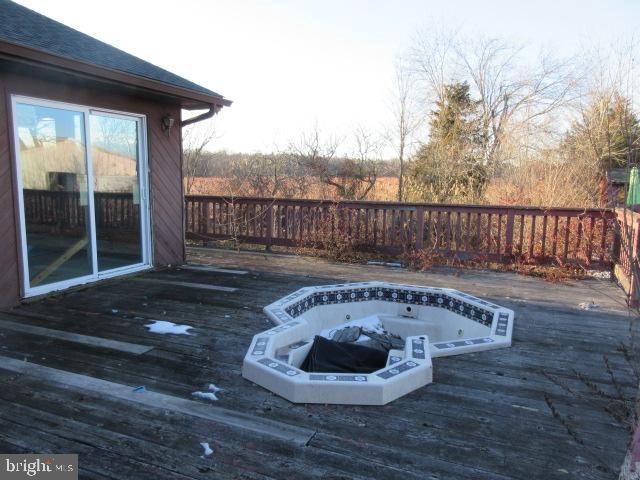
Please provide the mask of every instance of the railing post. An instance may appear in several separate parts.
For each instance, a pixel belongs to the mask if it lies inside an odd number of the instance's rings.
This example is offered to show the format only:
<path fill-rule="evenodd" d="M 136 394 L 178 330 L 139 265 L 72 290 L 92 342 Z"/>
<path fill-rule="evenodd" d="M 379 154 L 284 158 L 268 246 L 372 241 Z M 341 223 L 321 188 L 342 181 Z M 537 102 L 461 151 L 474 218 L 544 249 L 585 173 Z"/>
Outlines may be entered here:
<path fill-rule="evenodd" d="M 266 235 L 266 244 L 265 248 L 267 251 L 271 250 L 273 234 L 273 214 L 274 204 L 269 204 L 267 208 L 266 217 L 267 226 Z"/>
<path fill-rule="evenodd" d="M 512 209 L 508 209 L 507 216 L 506 228 L 505 233 L 505 254 L 510 256 L 513 252 L 514 216 L 515 217 L 514 213 Z"/>
<path fill-rule="evenodd" d="M 184 220 L 185 226 L 184 224 L 185 232 L 185 237 L 189 239 L 189 234 L 191 233 L 189 220 L 190 216 L 189 214 L 190 200 L 187 196 L 185 196 L 184 205 Z"/>
<path fill-rule="evenodd" d="M 415 244 L 415 250 L 423 250 L 424 224 L 424 216 L 425 212 L 424 207 L 418 206 L 416 209 L 416 221 Z"/>
<path fill-rule="evenodd" d="M 629 292 L 629 303 L 631 307 L 637 307 L 640 302 L 639 293 L 637 290 L 637 276 L 638 264 L 637 260 L 640 249 L 640 219 L 634 219 L 632 225 L 632 250 L 631 258 L 628 259 L 629 265 L 629 279 L 630 283 Z"/>
<path fill-rule="evenodd" d="M 621 243 L 622 231 L 624 228 L 624 222 L 620 218 L 621 214 L 619 209 L 615 209 L 614 226 L 613 230 L 614 234 L 613 236 L 612 255 L 613 260 L 615 265 L 620 263 L 621 259 Z"/>

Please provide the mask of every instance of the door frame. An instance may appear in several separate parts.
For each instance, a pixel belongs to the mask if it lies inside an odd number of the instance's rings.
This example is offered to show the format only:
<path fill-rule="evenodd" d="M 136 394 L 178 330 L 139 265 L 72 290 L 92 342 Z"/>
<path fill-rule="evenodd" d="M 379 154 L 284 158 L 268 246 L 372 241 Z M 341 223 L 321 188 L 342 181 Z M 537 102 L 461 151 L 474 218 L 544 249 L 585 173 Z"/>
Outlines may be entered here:
<path fill-rule="evenodd" d="M 22 266 L 22 297 L 27 298 L 42 295 L 55 291 L 63 290 L 71 287 L 150 269 L 153 264 L 153 251 L 151 243 L 151 221 L 147 132 L 147 115 L 33 97 L 11 94 L 11 113 L 14 147 L 15 177 L 17 189 L 19 216 L 19 231 Z M 30 286 L 26 225 L 24 205 L 23 187 L 17 118 L 17 103 L 24 103 L 36 106 L 65 109 L 83 114 L 86 157 L 87 190 L 89 214 L 88 234 L 90 238 L 92 274 L 34 287 Z M 91 154 L 90 119 L 91 113 L 136 121 L 138 134 L 138 180 L 140 195 L 140 218 L 142 262 L 101 272 L 98 271 L 97 256 L 97 249 L 92 152 Z"/>

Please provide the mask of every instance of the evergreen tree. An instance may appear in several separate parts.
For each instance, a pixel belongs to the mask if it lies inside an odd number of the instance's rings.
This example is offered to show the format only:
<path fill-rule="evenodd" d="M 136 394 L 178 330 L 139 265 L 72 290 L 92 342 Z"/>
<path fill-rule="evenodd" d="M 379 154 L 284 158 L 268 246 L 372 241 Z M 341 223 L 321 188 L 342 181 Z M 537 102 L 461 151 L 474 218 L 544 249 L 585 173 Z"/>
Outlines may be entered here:
<path fill-rule="evenodd" d="M 589 159 L 591 164 L 601 173 L 613 168 L 619 168 L 638 163 L 640 148 L 640 121 L 632 109 L 630 100 L 616 92 L 604 92 L 593 96 L 586 108 L 582 111 L 578 120 L 573 123 L 563 142 L 563 149 L 568 159 L 583 158 Z"/>
<path fill-rule="evenodd" d="M 429 141 L 420 148 L 416 154 L 409 170 L 408 181 L 408 188 L 410 199 L 433 202 L 476 202 L 481 198 L 487 182 L 487 173 L 481 162 L 479 123 L 477 115 L 478 105 L 470 96 L 469 86 L 465 81 L 445 86 L 442 97 L 436 104 L 436 109 L 430 113 L 430 132 Z"/>

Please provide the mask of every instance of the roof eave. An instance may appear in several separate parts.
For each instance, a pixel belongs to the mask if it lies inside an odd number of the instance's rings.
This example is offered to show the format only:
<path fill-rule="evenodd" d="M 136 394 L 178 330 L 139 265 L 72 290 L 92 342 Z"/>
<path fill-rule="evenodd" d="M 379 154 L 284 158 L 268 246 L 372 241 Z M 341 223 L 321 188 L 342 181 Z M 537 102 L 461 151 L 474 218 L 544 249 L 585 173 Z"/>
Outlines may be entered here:
<path fill-rule="evenodd" d="M 155 80 L 100 66 L 57 55 L 41 50 L 0 40 L 0 56 L 29 63 L 34 63 L 81 74 L 131 86 L 182 99 L 186 109 L 199 109 L 208 108 L 212 105 L 220 108 L 231 105 L 232 101 L 216 95 L 208 95 L 204 93 L 161 82 Z"/>

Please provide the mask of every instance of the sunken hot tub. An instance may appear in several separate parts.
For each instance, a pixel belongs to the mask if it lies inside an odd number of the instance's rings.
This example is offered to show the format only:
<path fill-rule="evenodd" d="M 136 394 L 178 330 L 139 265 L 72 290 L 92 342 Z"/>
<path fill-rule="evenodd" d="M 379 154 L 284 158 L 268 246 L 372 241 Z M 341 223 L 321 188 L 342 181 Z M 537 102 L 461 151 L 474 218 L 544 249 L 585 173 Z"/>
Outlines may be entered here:
<path fill-rule="evenodd" d="M 514 311 L 452 289 L 373 282 L 363 282 L 303 288 L 265 307 L 264 312 L 278 325 L 254 336 L 243 363 L 242 373 L 245 378 L 295 403 L 382 405 L 432 382 L 432 358 L 511 346 Z M 373 342 L 385 352 L 374 355 L 379 363 L 363 372 L 309 370 L 309 357 L 315 354 L 318 346 L 326 343 L 340 352 L 347 347 L 358 352 Z M 350 346 L 337 340 L 351 337 Z"/>

